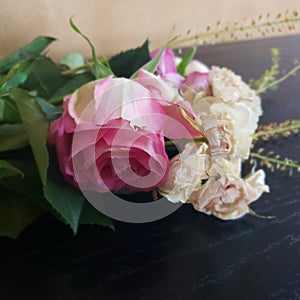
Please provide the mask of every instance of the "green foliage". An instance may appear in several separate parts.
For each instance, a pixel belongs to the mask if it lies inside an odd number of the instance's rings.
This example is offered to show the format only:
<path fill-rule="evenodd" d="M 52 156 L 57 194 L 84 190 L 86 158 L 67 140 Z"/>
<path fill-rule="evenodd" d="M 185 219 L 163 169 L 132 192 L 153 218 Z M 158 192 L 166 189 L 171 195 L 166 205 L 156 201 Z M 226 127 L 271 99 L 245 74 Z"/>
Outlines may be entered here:
<path fill-rule="evenodd" d="M 69 225 L 75 234 L 76 234 L 79 222 L 81 212 L 84 201 L 84 197 L 82 193 L 72 185 L 65 181 L 62 175 L 59 171 L 59 167 L 56 161 L 54 151 L 51 154 L 51 163 L 48 170 L 47 182 L 44 188 L 44 193 L 45 197 L 54 209 L 59 216 L 65 223 Z"/>
<path fill-rule="evenodd" d="M 32 152 L 31 148 L 28 147 L 21 150 L 12 151 L 6 152 L 3 156 L 10 164 L 16 168 L 21 171 L 24 176 L 19 175 L 15 176 L 6 177 L 0 180 L 0 185 L 6 189 L 24 196 L 24 198 L 29 198 L 33 201 L 37 203 L 41 208 L 45 209 L 49 209 L 50 207 L 44 198 L 43 191 L 43 186 L 41 182 L 38 170 Z"/>
<path fill-rule="evenodd" d="M 256 152 L 251 152 L 250 155 L 253 159 L 258 159 L 261 161 L 261 165 L 265 166 L 273 172 L 276 170 L 283 171 L 289 170 L 289 174 L 292 175 L 294 170 L 300 172 L 300 163 L 294 160 L 287 158 L 282 159 L 279 154 L 275 155 L 273 151 L 270 151 L 266 154 L 262 154 L 264 151 L 263 147 Z"/>
<path fill-rule="evenodd" d="M 56 40 L 54 39 L 55 38 L 42 36 L 37 38 L 30 43 L 26 45 L 20 49 L 0 61 L 0 74 L 4 74 L 8 72 L 12 67 L 21 61 L 25 60 L 34 59 L 39 56 L 40 53 L 51 43 Z"/>
<path fill-rule="evenodd" d="M 33 61 L 31 60 L 24 60 L 26 61 L 21 61 L 15 64 L 6 75 L 2 79 L 0 83 L 0 89 L 5 91 L 18 86 L 26 81 L 33 68 Z"/>
<path fill-rule="evenodd" d="M 39 56 L 34 62 L 32 71 L 28 77 L 27 81 L 21 87 L 28 91 L 36 91 L 38 96 L 44 98 L 49 99 L 59 88 L 67 83 L 68 79 L 61 74 L 60 70 L 56 64 L 50 59 L 44 56 Z"/>
<path fill-rule="evenodd" d="M 36 163 L 38 168 L 42 183 L 45 184 L 46 180 L 48 164 L 49 163 L 48 154 L 46 147 L 46 140 L 48 128 L 48 122 L 45 116 L 35 98 L 30 95 L 23 90 L 16 88 L 10 91 L 10 92 L 15 102 L 24 125 L 28 141 L 32 149 Z"/>
<path fill-rule="evenodd" d="M 3 123 L 21 123 L 20 115 L 19 114 L 14 102 L 10 99 L 6 99 L 4 96 L 2 99 L 0 97 L 0 124 Z"/>
<path fill-rule="evenodd" d="M 88 37 L 82 33 L 72 20 L 71 18 L 69 21 L 70 25 L 75 32 L 79 34 L 87 41 L 91 48 L 92 52 L 93 60 L 94 64 L 93 65 L 91 64 L 90 66 L 91 70 L 96 78 L 98 79 L 100 78 L 104 78 L 110 75 L 113 75 L 113 73 L 109 66 L 105 66 L 105 65 L 101 63 L 97 56 L 96 51 L 94 46 Z"/>
<path fill-rule="evenodd" d="M 156 71 L 159 64 L 162 56 L 165 50 L 165 48 L 163 48 L 159 53 L 158 55 L 153 58 L 148 62 L 145 64 L 139 69 L 130 77 L 131 79 L 135 79 L 138 75 L 139 70 L 142 69 L 143 69 L 151 73 L 154 73 Z"/>
<path fill-rule="evenodd" d="M 0 235 L 15 238 L 25 227 L 42 213 L 48 210 L 52 211 L 54 215 L 71 227 L 75 234 L 79 224 L 97 224 L 113 228 L 110 219 L 100 213 L 87 203 L 80 191 L 65 181 L 59 170 L 56 159 L 52 156 L 52 164 L 49 169 L 49 153 L 46 146 L 49 124 L 60 116 L 63 110 L 61 104 L 63 97 L 73 92 L 82 85 L 95 79 L 91 73 L 85 71 L 79 74 L 75 73 L 70 76 L 63 75 L 60 68 L 49 58 L 40 54 L 53 39 L 42 36 L 0 62 L 1 69 L 0 82 Z M 79 57 L 74 55 L 66 58 L 63 63 L 70 67 L 76 67 L 80 61 Z M 109 69 L 104 66 L 102 72 Z M 94 69 L 99 71 L 99 65 Z"/>
<path fill-rule="evenodd" d="M 0 236 L 4 236 L 12 238 L 17 238 L 20 233 L 31 223 L 41 215 L 45 211 L 36 204 L 36 203 L 28 198 L 2 188 L 0 190 Z"/>
<path fill-rule="evenodd" d="M 265 141 L 269 140 L 270 138 L 275 139 L 281 137 L 287 137 L 293 134 L 298 134 L 300 129 L 300 120 L 295 119 L 297 120 L 287 120 L 283 122 L 279 123 L 274 122 L 263 126 L 260 126 L 258 131 L 252 135 L 252 136 L 254 140 L 259 139 L 261 139 Z"/>
<path fill-rule="evenodd" d="M 177 72 L 183 76 L 185 75 L 185 69 L 188 64 L 193 58 L 196 52 L 197 47 L 193 47 L 191 48 L 190 48 L 186 55 L 182 58 L 182 60 L 178 66 L 177 67 Z"/>
<path fill-rule="evenodd" d="M 36 100 L 46 117 L 47 121 L 51 122 L 58 118 L 62 113 L 63 112 L 63 108 L 60 106 L 55 106 L 50 103 L 46 101 L 41 98 L 37 98 Z"/>
<path fill-rule="evenodd" d="M 99 225 L 107 227 L 114 229 L 114 226 L 110 218 L 109 218 L 101 213 L 96 209 L 87 201 L 85 201 L 83 205 L 81 213 L 79 222 L 80 224 Z"/>
<path fill-rule="evenodd" d="M 109 61 L 109 63 L 114 74 L 119 77 L 123 77 L 128 78 L 147 63 L 151 60 L 149 52 L 149 42 L 147 39 L 142 46 L 137 48 L 126 51 L 112 57 Z"/>
<path fill-rule="evenodd" d="M 78 68 L 84 65 L 85 63 L 85 59 L 81 53 L 77 52 L 72 52 L 66 54 L 61 61 L 61 64 L 69 68 L 69 69 L 73 69 Z M 77 74 L 84 72 L 83 70 L 79 70 L 78 72 L 77 70 Z"/>
<path fill-rule="evenodd" d="M 278 87 L 277 86 L 272 84 L 277 80 L 277 76 L 280 72 L 280 63 L 279 65 L 280 57 L 280 53 L 279 49 L 275 48 L 271 48 L 271 59 L 272 61 L 270 69 L 265 70 L 264 74 L 259 78 L 256 80 L 251 79 L 248 84 L 259 93 L 264 92 L 268 89 L 274 90 Z"/>
<path fill-rule="evenodd" d="M 9 150 L 14 150 L 26 147 L 28 144 L 27 133 L 26 135 L 25 126 L 22 124 L 2 124 L 4 125 L 0 125 L 0 152 L 8 151 Z"/>
<path fill-rule="evenodd" d="M 15 167 L 9 162 L 5 160 L 0 160 L 0 180 L 7 177 L 13 177 L 11 176 L 21 175 L 23 178 L 24 176 L 24 175 L 22 171 Z"/>
<path fill-rule="evenodd" d="M 69 78 L 70 77 L 66 77 L 66 81 L 63 85 L 59 87 L 51 97 L 48 102 L 54 104 L 60 104 L 62 101 L 63 97 L 74 92 L 75 90 L 86 83 L 91 82 L 89 81 L 95 80 L 95 77 L 90 73 L 82 73 Z"/>

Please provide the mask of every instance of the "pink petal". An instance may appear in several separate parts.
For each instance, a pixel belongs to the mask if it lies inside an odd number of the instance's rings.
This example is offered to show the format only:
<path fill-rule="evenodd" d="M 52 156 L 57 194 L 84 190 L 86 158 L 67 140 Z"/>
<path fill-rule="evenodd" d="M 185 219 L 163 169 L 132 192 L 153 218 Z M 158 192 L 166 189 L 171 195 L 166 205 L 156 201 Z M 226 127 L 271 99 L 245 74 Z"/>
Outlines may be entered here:
<path fill-rule="evenodd" d="M 173 51 L 171 49 L 167 48 L 168 49 L 165 49 L 162 55 L 160 62 L 158 66 L 157 71 L 159 75 L 165 75 L 168 73 L 177 73 L 175 62 L 175 59 Z M 158 50 L 151 53 L 151 58 L 153 58 L 160 54 L 158 53 L 162 50 Z"/>
<path fill-rule="evenodd" d="M 189 88 L 191 88 L 196 92 L 200 91 L 201 89 L 205 91 L 208 90 L 209 86 L 209 73 L 200 73 L 195 71 L 195 72 L 190 73 L 182 83 L 181 88 L 184 91 L 188 89 Z"/>

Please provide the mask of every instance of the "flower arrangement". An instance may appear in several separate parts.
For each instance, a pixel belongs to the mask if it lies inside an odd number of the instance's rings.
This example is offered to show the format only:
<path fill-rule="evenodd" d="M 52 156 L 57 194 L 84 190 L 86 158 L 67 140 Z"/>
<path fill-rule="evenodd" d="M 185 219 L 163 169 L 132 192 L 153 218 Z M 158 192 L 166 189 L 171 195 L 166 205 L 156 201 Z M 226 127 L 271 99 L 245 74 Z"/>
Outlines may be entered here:
<path fill-rule="evenodd" d="M 249 205 L 269 190 L 263 169 L 253 170 L 242 179 L 241 170 L 244 160 L 261 160 L 269 168 L 300 170 L 300 165 L 294 161 L 272 157 L 251 150 L 254 142 L 259 138 L 266 139 L 270 136 L 296 134 L 300 127 L 300 119 L 258 127 L 259 118 L 262 114 L 260 94 L 270 88 L 275 88 L 277 84 L 300 69 L 299 63 L 286 75 L 279 79 L 279 51 L 272 49 L 272 66 L 258 79 L 247 83 L 231 70 L 215 66 L 209 67 L 194 58 L 196 47 L 190 48 L 183 57 L 176 57 L 171 47 L 180 45 L 180 39 L 172 40 L 158 50 L 150 52 L 148 41 L 138 48 L 121 53 L 109 59 L 103 57 L 100 61 L 90 40 L 70 21 L 72 28 L 86 39 L 92 48 L 93 60 L 86 63 L 79 53 L 71 53 L 65 56 L 60 67 L 42 52 L 55 40 L 49 37 L 40 37 L 4 59 L 0 63 L 0 164 L 1 208 L 0 235 L 16 237 L 24 227 L 48 210 L 71 227 L 75 234 L 79 224 L 95 224 L 114 227 L 110 217 L 133 222 L 151 221 L 166 215 L 184 203 L 191 203 L 196 210 L 224 220 L 238 219 L 247 213 L 255 214 Z M 181 43 L 194 39 L 198 41 L 203 37 L 225 33 L 233 35 L 238 31 L 267 28 L 283 24 L 293 24 L 300 20 L 296 12 L 291 18 L 278 18 L 273 22 L 255 22 L 249 27 L 234 27 L 211 33 L 210 28 L 204 35 L 181 39 Z M 155 209 L 152 215 L 144 215 L 145 210 L 136 210 L 137 202 L 128 208 L 124 206 L 120 195 L 133 192 L 150 193 Z M 128 217 L 127 210 L 132 208 L 132 214 Z"/>

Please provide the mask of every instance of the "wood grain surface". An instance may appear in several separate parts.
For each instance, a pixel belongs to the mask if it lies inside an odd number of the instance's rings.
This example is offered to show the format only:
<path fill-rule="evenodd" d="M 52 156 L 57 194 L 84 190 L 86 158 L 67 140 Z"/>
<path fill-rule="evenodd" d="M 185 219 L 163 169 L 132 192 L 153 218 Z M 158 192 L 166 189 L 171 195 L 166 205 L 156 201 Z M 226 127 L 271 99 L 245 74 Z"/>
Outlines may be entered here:
<path fill-rule="evenodd" d="M 300 299 L 300 172 L 290 177 L 285 173 L 272 173 L 267 170 L 267 182 L 272 190 L 251 206 L 257 212 L 263 215 L 275 215 L 276 219 L 270 220 L 260 219 L 249 215 L 236 221 L 221 221 L 196 212 L 191 206 L 185 205 L 168 217 L 156 222 L 145 224 L 129 224 L 115 222 L 116 232 L 98 227 L 82 226 L 75 238 L 69 229 L 49 216 L 45 216 L 25 230 L 17 240 L 0 238 L 0 299 L 181 299 Z M 300 36 L 287 37 L 198 48 L 197 57 L 209 65 L 213 64 L 230 67 L 246 79 L 257 77 L 270 65 L 269 48 L 276 47 L 281 50 L 282 58 L 281 62 L 283 71 L 291 69 L 294 59 L 300 59 Z M 276 91 L 269 92 L 263 95 L 264 114 L 260 123 L 265 124 L 271 121 L 282 121 L 288 118 L 300 118 L 300 73 L 282 84 Z M 288 138 L 258 144 L 293 159 L 300 159 L 300 135 Z"/>

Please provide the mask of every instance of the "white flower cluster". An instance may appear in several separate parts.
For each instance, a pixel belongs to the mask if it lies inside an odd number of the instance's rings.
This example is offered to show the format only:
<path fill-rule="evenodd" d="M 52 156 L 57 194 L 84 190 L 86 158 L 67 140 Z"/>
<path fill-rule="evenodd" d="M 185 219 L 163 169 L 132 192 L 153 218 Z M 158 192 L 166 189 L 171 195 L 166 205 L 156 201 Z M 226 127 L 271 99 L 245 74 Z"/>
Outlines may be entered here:
<path fill-rule="evenodd" d="M 253 134 L 257 128 L 259 117 L 262 113 L 261 102 L 255 91 L 250 88 L 240 77 L 227 68 L 212 67 L 207 76 L 207 83 L 197 87 L 190 85 L 181 91 L 184 99 L 189 101 L 195 114 L 197 125 L 200 129 L 202 137 L 206 139 L 207 143 L 187 143 L 183 151 L 172 159 L 170 163 L 170 172 L 168 180 L 163 186 L 159 187 L 159 192 L 172 202 L 192 203 L 196 210 L 212 215 L 225 220 L 238 218 L 249 212 L 248 205 L 259 198 L 263 192 L 268 192 L 269 188 L 265 183 L 265 174 L 263 170 L 258 170 L 245 178 L 241 178 L 241 161 L 249 157 Z M 187 76 L 198 69 L 194 61 L 192 67 L 188 68 Z M 201 68 L 198 72 L 203 74 L 203 65 L 198 64 Z"/>

